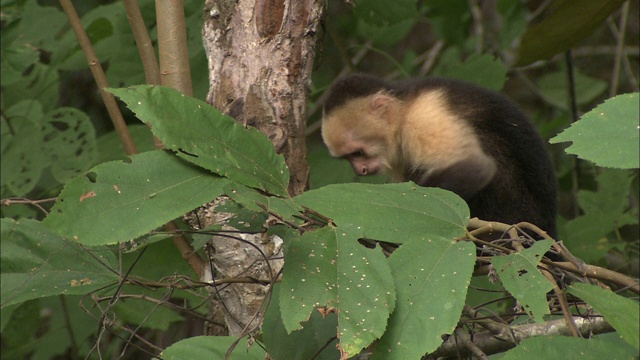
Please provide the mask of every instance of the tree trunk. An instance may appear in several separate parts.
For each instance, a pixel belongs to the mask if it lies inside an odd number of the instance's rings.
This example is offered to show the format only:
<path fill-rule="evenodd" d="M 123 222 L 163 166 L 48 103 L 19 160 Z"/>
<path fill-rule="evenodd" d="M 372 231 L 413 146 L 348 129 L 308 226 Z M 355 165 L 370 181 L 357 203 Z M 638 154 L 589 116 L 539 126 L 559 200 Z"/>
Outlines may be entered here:
<path fill-rule="evenodd" d="M 321 0 L 206 0 L 203 36 L 209 64 L 210 88 L 207 100 L 210 104 L 248 126 L 254 126 L 270 138 L 277 152 L 284 155 L 291 174 L 288 193 L 293 196 L 302 193 L 307 187 L 309 169 L 306 160 L 307 155 L 305 133 L 307 101 L 315 51 L 316 31 L 324 8 Z M 237 240 L 217 237 L 211 241 L 216 277 L 250 276 L 261 279 L 273 277 L 281 269 L 282 261 L 270 262 L 273 273 L 269 274 L 262 255 L 252 247 Z M 258 323 L 253 316 L 259 313 L 268 288 L 261 285 L 234 284 L 222 290 L 213 292 L 218 300 L 224 302 L 225 318 L 231 334 L 238 335 L 256 328 Z M 260 235 L 246 235 L 241 237 L 255 244 L 269 257 L 282 255 L 282 245 L 270 239 L 262 239 Z"/>

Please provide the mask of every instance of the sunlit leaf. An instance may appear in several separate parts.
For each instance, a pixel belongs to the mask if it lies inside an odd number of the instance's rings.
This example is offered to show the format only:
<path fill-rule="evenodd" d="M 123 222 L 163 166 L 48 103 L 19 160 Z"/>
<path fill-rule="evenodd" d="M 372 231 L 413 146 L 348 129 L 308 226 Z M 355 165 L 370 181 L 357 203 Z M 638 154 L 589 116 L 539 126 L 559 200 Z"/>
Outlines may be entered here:
<path fill-rule="evenodd" d="M 92 169 L 85 175 L 76 177 L 66 184 L 50 214 L 45 220 L 46 225 L 68 239 L 72 239 L 88 245 L 101 245 L 132 240 L 168 222 L 222 194 L 222 188 L 229 181 L 190 164 L 163 150 L 156 150 L 131 157 L 131 163 L 116 161 L 100 164 Z"/>
<path fill-rule="evenodd" d="M 161 139 L 167 148 L 174 150 L 182 158 L 204 168 L 247 186 L 257 188 L 286 198 L 289 179 L 289 172 L 281 155 L 276 154 L 273 145 L 266 136 L 254 128 L 245 128 L 233 119 L 204 102 L 180 93 L 175 89 L 157 86 L 136 86 L 125 89 L 109 89 L 112 93 L 121 98 L 140 120 L 150 125 L 154 135 Z"/>

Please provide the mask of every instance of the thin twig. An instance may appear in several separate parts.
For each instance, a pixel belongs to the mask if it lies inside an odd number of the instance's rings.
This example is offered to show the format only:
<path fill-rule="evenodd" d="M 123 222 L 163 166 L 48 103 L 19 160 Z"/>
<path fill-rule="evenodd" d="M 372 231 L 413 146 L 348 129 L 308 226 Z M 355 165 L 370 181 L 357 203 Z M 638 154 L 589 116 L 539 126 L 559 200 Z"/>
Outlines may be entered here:
<path fill-rule="evenodd" d="M 62 8 L 67 17 L 72 28 L 77 38 L 79 44 L 88 62 L 90 69 L 99 89 L 102 98 L 111 120 L 119 136 L 127 155 L 137 154 L 138 152 L 114 97 L 112 94 L 105 91 L 109 86 L 106 76 L 95 51 L 72 3 L 71 0 L 59 0 Z"/>
<path fill-rule="evenodd" d="M 567 301 L 566 296 L 562 290 L 559 286 L 557 281 L 547 267 L 543 264 L 540 264 L 541 271 L 547 280 L 552 284 L 554 293 L 559 302 L 562 313 L 565 320 L 568 328 L 572 337 L 581 337 L 577 326 L 573 320 L 569 305 Z"/>
<path fill-rule="evenodd" d="M 28 204 L 34 206 L 46 215 L 50 214 L 44 207 L 39 204 L 50 202 L 55 202 L 58 198 L 51 198 L 35 200 L 25 198 L 17 197 L 11 197 L 0 200 L 0 204 L 4 206 L 10 206 L 14 204 Z"/>
<path fill-rule="evenodd" d="M 463 344 L 469 351 L 472 354 L 477 358 L 484 360 L 488 360 L 489 358 L 472 340 L 469 334 L 465 332 L 465 331 L 458 327 L 454 332 L 455 337 L 460 340 Z"/>
<path fill-rule="evenodd" d="M 629 1 L 626 1 L 622 7 L 620 18 L 620 24 L 617 29 L 611 17 L 607 18 L 613 35 L 616 39 L 616 51 L 613 66 L 611 82 L 609 92 L 609 97 L 614 97 L 617 93 L 623 55 L 626 27 L 629 11 Z"/>

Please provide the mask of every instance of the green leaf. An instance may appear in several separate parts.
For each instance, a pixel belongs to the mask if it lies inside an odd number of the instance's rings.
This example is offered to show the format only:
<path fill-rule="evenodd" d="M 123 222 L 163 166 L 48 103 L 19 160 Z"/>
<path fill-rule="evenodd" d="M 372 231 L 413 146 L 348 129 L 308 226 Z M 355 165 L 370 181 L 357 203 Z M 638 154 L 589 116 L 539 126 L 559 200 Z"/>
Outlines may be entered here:
<path fill-rule="evenodd" d="M 638 151 L 640 144 L 640 127 L 638 123 L 640 112 L 638 105 L 639 92 L 628 94 L 622 94 L 608 100 L 583 116 L 569 128 L 550 140 L 553 143 L 570 141 L 574 143 L 565 150 L 569 153 L 577 155 L 581 158 L 592 161 L 600 166 L 631 169 L 640 167 L 640 155 Z"/>
<path fill-rule="evenodd" d="M 403 40 L 415 25 L 417 18 L 415 17 L 408 18 L 392 24 L 382 25 L 376 25 L 361 19 L 360 18 L 357 24 L 357 32 L 364 38 L 371 39 L 376 46 L 392 46 Z"/>
<path fill-rule="evenodd" d="M 549 16 L 539 23 L 530 27 L 522 40 L 519 57 L 516 66 L 523 66 L 538 60 L 549 59 L 554 55 L 568 50 L 591 33 L 599 25 L 626 0 L 582 0 L 578 2 L 574 0 L 558 0 L 554 4 Z"/>
<path fill-rule="evenodd" d="M 58 7 L 52 6 L 39 6 L 38 1 L 32 0 L 26 2 L 17 32 L 21 34 L 17 41 L 28 44 L 32 47 L 48 51 L 55 51 L 56 38 L 61 30 L 68 25 L 68 21 L 64 14 Z"/>
<path fill-rule="evenodd" d="M 469 211 L 465 202 L 454 193 L 437 188 L 427 188 L 418 186 L 412 183 L 397 183 L 380 185 L 364 184 L 348 184 L 332 185 L 306 192 L 295 198 L 297 203 L 310 208 L 331 219 L 344 231 L 357 231 L 356 236 L 402 244 L 407 238 L 422 238 L 431 233 L 453 238 L 462 234 L 469 219 Z"/>
<path fill-rule="evenodd" d="M 628 350 L 619 347 L 617 343 L 598 339 L 587 339 L 563 336 L 537 336 L 539 337 L 528 338 L 521 341 L 518 346 L 504 354 L 501 360 L 557 359 L 574 360 L 626 360 L 633 359 L 637 354 L 630 354 Z"/>
<path fill-rule="evenodd" d="M 90 119 L 85 113 L 74 108 L 64 107 L 53 110 L 45 115 L 42 121 L 43 132 L 42 139 L 43 149 L 45 153 L 40 155 L 50 158 L 52 166 L 51 171 L 55 179 L 60 183 L 64 183 L 74 176 L 78 175 L 85 170 L 94 165 L 97 159 L 97 147 L 95 131 Z"/>
<path fill-rule="evenodd" d="M 476 246 L 470 242 L 454 242 L 447 238 L 434 236 L 424 240 L 410 241 L 402 245 L 391 255 L 390 264 L 396 282 L 397 296 L 397 305 L 389 321 L 388 329 L 377 343 L 373 359 L 419 359 L 425 354 L 438 348 L 443 342 L 442 335 L 452 333 L 458 322 L 464 305 L 467 291 L 472 275 L 476 257 Z"/>
<path fill-rule="evenodd" d="M 179 341 L 166 348 L 159 356 L 165 360 L 183 360 L 206 359 L 224 359 L 228 349 L 239 339 L 235 336 L 196 336 Z M 249 344 L 249 340 L 246 336 L 238 342 L 230 356 L 230 359 L 265 360 L 265 352 L 256 344 Z"/>
<path fill-rule="evenodd" d="M 51 359 L 55 357 L 68 357 L 70 347 L 76 347 L 78 357 L 86 358 L 90 358 L 89 354 L 91 350 L 90 344 L 92 344 L 91 338 L 95 335 L 96 329 L 96 316 L 99 316 L 99 309 L 93 307 L 90 312 L 78 305 L 87 299 L 79 294 L 75 296 L 64 296 L 64 298 L 54 297 L 40 300 L 41 308 L 46 311 L 49 316 L 46 317 L 48 327 L 48 331 L 42 335 L 38 335 L 34 343 L 34 353 L 32 359 L 37 360 Z M 44 319 L 40 317 L 39 322 L 41 323 Z M 60 329 L 65 329 L 65 331 L 60 331 Z"/>
<path fill-rule="evenodd" d="M 565 110 L 569 110 L 569 98 L 570 96 L 566 70 L 556 71 L 542 76 L 537 82 L 544 99 L 548 102 L 561 109 Z M 597 78 L 587 76 L 576 71 L 575 76 L 575 84 L 576 100 L 578 105 L 583 105 L 591 102 L 603 93 L 608 87 L 608 83 Z"/>
<path fill-rule="evenodd" d="M 129 299 L 125 302 L 119 302 L 114 305 L 113 309 L 118 319 L 128 324 L 134 324 L 140 327 L 150 329 L 155 329 L 163 331 L 167 331 L 172 323 L 183 320 L 184 318 L 171 309 L 152 303 L 145 299 L 134 299 Z"/>
<path fill-rule="evenodd" d="M 395 24 L 418 16 L 417 5 L 417 0 L 396 0 L 391 7 L 385 0 L 355 0 L 354 11 L 359 18 L 370 24 L 380 26 L 386 26 Z"/>
<path fill-rule="evenodd" d="M 260 232 L 263 228 L 269 216 L 270 215 L 262 210 L 258 211 L 252 211 L 242 206 L 238 203 L 232 200 L 228 200 L 223 204 L 215 208 L 217 212 L 233 214 L 226 221 L 226 225 L 233 227 L 233 228 L 247 232 Z"/>
<path fill-rule="evenodd" d="M 42 106 L 42 112 L 48 112 L 58 107 L 60 95 L 60 82 L 59 73 L 55 68 L 39 63 L 35 63 L 28 72 L 24 73 L 20 80 L 16 81 L 8 86 L 2 83 L 2 104 L 3 108 L 12 106 L 26 99 L 30 101 L 38 101 Z"/>
<path fill-rule="evenodd" d="M 20 80 L 27 69 L 39 60 L 39 54 L 38 49 L 28 44 L 17 44 L 19 45 L 5 47 L 4 44 L 2 49 L 1 68 L 0 73 L 2 86 L 7 86 Z"/>
<path fill-rule="evenodd" d="M 527 27 L 527 10 L 525 4 L 519 1 L 505 0 L 499 0 L 497 9 L 501 17 L 502 25 L 498 35 L 500 39 L 502 49 L 509 49 L 513 47 L 526 31 Z"/>
<path fill-rule="evenodd" d="M 295 218 L 304 209 L 289 198 L 281 198 L 266 196 L 253 189 L 234 183 L 230 183 L 224 187 L 224 192 L 232 199 L 246 208 L 256 212 L 266 211 L 270 213 L 276 214 L 282 219 L 293 223 L 300 220 Z"/>
<path fill-rule="evenodd" d="M 118 133 L 114 130 L 107 133 L 101 136 L 97 139 L 97 145 L 99 156 L 97 163 L 109 161 L 126 159 L 126 154 Z M 134 124 L 132 125 L 128 125 L 129 132 L 135 144 L 139 153 L 155 150 L 155 146 L 152 133 L 148 126 L 141 124 Z"/>
<path fill-rule="evenodd" d="M 544 316 L 550 314 L 546 297 L 546 293 L 553 289 L 553 285 L 541 274 L 537 267 L 543 256 L 549 249 L 553 243 L 553 240 L 542 240 L 534 243 L 534 245 L 520 252 L 504 256 L 497 256 L 492 258 L 492 264 L 496 270 L 506 290 L 510 292 L 524 309 L 537 323 L 544 323 Z"/>
<path fill-rule="evenodd" d="M 464 0 L 429 0 L 426 4 L 428 7 L 428 16 L 432 27 L 438 38 L 442 39 L 451 44 L 460 45 L 468 38 L 468 29 L 471 23 L 472 18 L 468 1 Z"/>
<path fill-rule="evenodd" d="M 334 344 L 338 342 L 335 338 L 338 325 L 338 319 L 335 312 L 324 315 L 317 311 L 312 311 L 310 319 L 302 324 L 302 328 L 289 334 L 286 330 L 282 320 L 284 314 L 282 314 L 279 300 L 282 287 L 280 283 L 275 283 L 273 289 L 271 299 L 267 308 L 262 326 L 262 337 L 271 359 L 305 360 L 309 359 L 328 360 L 334 360 L 340 357 L 338 350 Z"/>
<path fill-rule="evenodd" d="M 286 260 L 280 296 L 281 312 L 286 315 L 283 319 L 284 325 L 289 333 L 302 327 L 301 323 L 309 319 L 310 313 L 319 307 L 324 307 L 327 312 L 338 311 L 338 334 L 341 348 L 345 355 L 353 356 L 382 335 L 385 330 L 388 317 L 395 305 L 395 289 L 388 263 L 379 248 L 369 249 L 358 243 L 357 239 L 335 228 L 327 227 L 312 231 L 308 231 L 301 237 L 286 244 Z"/>
<path fill-rule="evenodd" d="M 0 163 L 1 169 L 0 173 L 2 186 L 6 188 L 11 195 L 24 196 L 34 189 L 40 178 L 44 169 L 50 165 L 47 156 L 43 155 L 42 144 L 42 130 L 40 124 L 43 115 L 40 103 L 36 100 L 24 100 L 8 108 L 5 114 L 7 121 L 3 120 L 0 124 L 2 131 L 2 159 Z"/>
<path fill-rule="evenodd" d="M 83 176 L 76 177 L 67 183 L 51 212 L 44 221 L 47 226 L 66 238 L 75 240 L 87 245 L 101 245 L 127 241 L 136 238 L 201 205 L 222 194 L 222 188 L 229 180 L 216 177 L 162 150 L 158 150 L 131 156 L 131 163 L 117 161 L 109 162 L 96 166 Z"/>
<path fill-rule="evenodd" d="M 609 290 L 603 289 L 597 286 L 581 283 L 574 283 L 569 287 L 569 292 L 585 301 L 604 317 L 610 325 L 617 330 L 624 340 L 637 349 L 640 349 L 640 306 L 638 302 L 621 296 Z"/>
<path fill-rule="evenodd" d="M 34 300 L 28 301 L 16 306 L 11 318 L 6 320 L 8 322 L 2 334 L 2 345 L 0 354 L 3 359 L 23 359 L 25 354 L 33 353 L 37 344 L 35 338 L 39 328 L 41 328 L 41 320 L 40 315 L 42 308 L 40 300 Z"/>
<path fill-rule="evenodd" d="M 242 125 L 204 102 L 184 95 L 174 89 L 157 86 L 136 86 L 125 89 L 110 89 L 109 91 L 123 100 L 139 119 L 150 125 L 154 134 L 169 148 L 177 152 L 179 156 L 197 165 L 245 185 L 263 190 L 275 195 L 288 197 L 289 172 L 282 156 L 276 154 L 273 145 L 266 136 L 254 128 L 245 129 Z"/>
<path fill-rule="evenodd" d="M 1 221 L 2 246 L 1 259 L 1 281 L 2 307 L 32 299 L 62 294 L 86 294 L 119 281 L 118 274 L 110 271 L 118 268 L 117 261 L 109 249 L 87 249 L 76 243 L 64 240 L 35 220 L 23 220 L 19 222 L 4 218 Z"/>
<path fill-rule="evenodd" d="M 638 223 L 638 215 L 629 212 L 629 194 L 636 174 L 628 170 L 606 169 L 596 176 L 597 191 L 579 190 L 576 199 L 582 210 L 583 214 L 567 222 L 564 227 L 563 241 L 575 256 L 589 263 L 597 262 L 613 245 L 606 239 L 607 235 L 624 226 Z"/>
<path fill-rule="evenodd" d="M 460 51 L 456 48 L 452 47 L 444 53 L 433 73 L 434 76 L 446 77 L 458 79 L 470 82 L 487 88 L 496 91 L 500 91 L 503 87 L 506 80 L 507 69 L 504 64 L 492 56 L 488 55 L 474 54 L 465 59 L 464 63 L 460 59 Z"/>
<path fill-rule="evenodd" d="M 36 186 L 44 170 L 50 168 L 52 174 L 59 183 L 63 183 L 73 176 L 88 168 L 95 163 L 97 156 L 95 131 L 89 118 L 85 113 L 73 108 L 57 108 L 43 116 L 41 104 L 35 100 L 24 100 L 10 107 L 5 113 L 8 121 L 2 123 L 3 134 L 2 173 L 2 182 L 13 195 L 24 196 Z M 6 125 L 11 123 L 11 129 Z"/>

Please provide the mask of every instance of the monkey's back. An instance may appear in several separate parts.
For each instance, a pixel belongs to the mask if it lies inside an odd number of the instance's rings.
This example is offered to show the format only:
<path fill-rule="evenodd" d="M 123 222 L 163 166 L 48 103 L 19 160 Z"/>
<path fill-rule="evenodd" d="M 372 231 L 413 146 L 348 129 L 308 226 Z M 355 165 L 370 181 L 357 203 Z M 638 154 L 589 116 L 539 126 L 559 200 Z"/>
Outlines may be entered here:
<path fill-rule="evenodd" d="M 400 98 L 411 99 L 426 91 L 433 90 L 444 91 L 450 112 L 460 116 L 476 131 L 483 150 L 497 161 L 499 170 L 497 174 L 485 188 L 466 200 L 470 207 L 471 215 L 484 220 L 492 220 L 512 224 L 524 221 L 530 222 L 547 231 L 551 237 L 557 238 L 556 220 L 557 210 L 557 186 L 554 168 L 542 139 L 533 125 L 519 108 L 509 99 L 503 95 L 478 86 L 451 79 L 429 78 L 418 80 L 400 82 L 392 87 Z"/>

